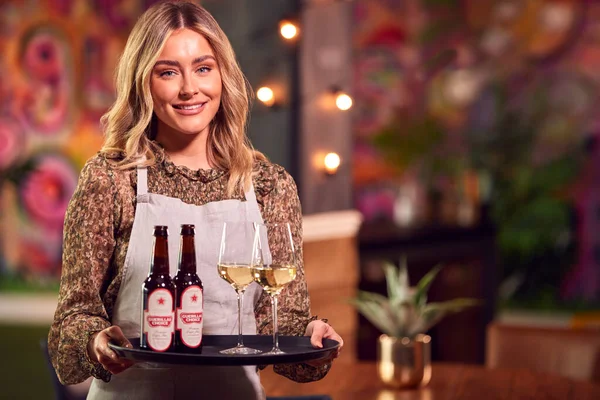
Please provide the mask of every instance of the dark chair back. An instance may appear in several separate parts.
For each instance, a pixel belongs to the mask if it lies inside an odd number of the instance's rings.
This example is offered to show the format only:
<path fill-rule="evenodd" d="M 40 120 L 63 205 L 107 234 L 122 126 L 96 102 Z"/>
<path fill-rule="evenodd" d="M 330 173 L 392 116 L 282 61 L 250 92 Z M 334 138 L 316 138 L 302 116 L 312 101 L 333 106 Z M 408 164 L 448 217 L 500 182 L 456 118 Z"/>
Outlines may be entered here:
<path fill-rule="evenodd" d="M 596 328 L 583 328 L 579 329 L 529 326 L 513 326 L 496 322 L 490 324 L 487 329 L 486 365 L 491 368 L 525 368 L 535 371 L 555 374 L 574 379 L 600 382 L 600 330 Z"/>

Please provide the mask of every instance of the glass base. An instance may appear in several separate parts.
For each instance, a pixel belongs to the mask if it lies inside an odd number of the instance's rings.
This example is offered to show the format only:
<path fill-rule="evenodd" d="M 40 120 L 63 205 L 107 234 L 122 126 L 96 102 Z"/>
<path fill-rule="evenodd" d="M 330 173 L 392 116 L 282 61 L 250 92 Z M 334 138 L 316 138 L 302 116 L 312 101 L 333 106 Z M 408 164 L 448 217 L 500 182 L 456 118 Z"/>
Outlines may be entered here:
<path fill-rule="evenodd" d="M 257 349 L 250 348 L 245 346 L 237 346 L 235 347 L 219 351 L 219 353 L 223 354 L 232 355 L 238 355 L 243 354 L 241 355 L 254 354 L 258 354 L 262 353 L 262 351 Z"/>
<path fill-rule="evenodd" d="M 263 355 L 274 355 L 281 354 L 285 354 L 287 353 L 283 351 L 278 348 L 274 348 L 269 351 L 270 352 L 263 353 Z"/>

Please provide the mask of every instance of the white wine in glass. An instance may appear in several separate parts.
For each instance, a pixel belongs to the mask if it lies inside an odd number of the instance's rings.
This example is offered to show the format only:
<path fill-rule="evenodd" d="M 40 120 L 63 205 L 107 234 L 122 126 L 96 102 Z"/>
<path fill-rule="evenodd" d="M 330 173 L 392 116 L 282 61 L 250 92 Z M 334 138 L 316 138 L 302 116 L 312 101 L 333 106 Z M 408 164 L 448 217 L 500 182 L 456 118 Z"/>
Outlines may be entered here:
<path fill-rule="evenodd" d="M 297 274 L 297 255 L 289 223 L 279 223 L 275 224 L 269 224 L 259 225 L 257 231 L 257 238 L 260 240 L 255 240 L 255 255 L 253 255 L 253 260 L 261 260 L 251 268 L 254 280 L 261 285 L 264 291 L 269 295 L 271 299 L 273 322 L 273 347 L 266 355 L 286 353 L 279 348 L 278 335 L 278 323 L 277 319 L 278 297 L 284 287 L 294 280 Z M 268 246 L 262 244 L 266 239 Z"/>
<path fill-rule="evenodd" d="M 277 265 L 273 264 L 269 266 L 257 266 L 252 268 L 252 272 L 254 276 L 254 280 L 262 286 L 264 290 L 271 296 L 278 295 L 284 287 L 295 279 L 297 271 L 296 265 Z"/>
<path fill-rule="evenodd" d="M 217 271 L 220 277 L 229 283 L 236 292 L 238 303 L 238 341 L 235 347 L 219 351 L 223 354 L 257 354 L 263 351 L 247 347 L 243 344 L 242 323 L 243 298 L 245 290 L 253 281 L 253 277 L 251 266 L 253 264 L 252 259 L 255 253 L 254 248 L 254 242 L 256 238 L 256 224 L 249 222 L 226 222 L 223 226 L 222 238 L 217 266 Z"/>
<path fill-rule="evenodd" d="M 254 280 L 253 276 L 252 271 L 249 264 L 240 265 L 230 264 L 219 264 L 217 267 L 220 277 L 226 281 L 237 291 L 244 291 Z"/>

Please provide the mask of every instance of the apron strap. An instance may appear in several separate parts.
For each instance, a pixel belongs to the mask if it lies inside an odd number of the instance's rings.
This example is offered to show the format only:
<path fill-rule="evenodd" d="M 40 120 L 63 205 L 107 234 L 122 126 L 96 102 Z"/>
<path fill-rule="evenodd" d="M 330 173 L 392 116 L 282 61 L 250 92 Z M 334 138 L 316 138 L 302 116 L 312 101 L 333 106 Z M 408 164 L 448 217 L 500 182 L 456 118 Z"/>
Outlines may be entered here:
<path fill-rule="evenodd" d="M 261 216 L 260 210 L 258 204 L 256 197 L 255 190 L 252 182 L 251 182 L 249 190 L 245 193 L 246 202 L 246 206 L 247 206 L 249 210 L 252 210 L 254 215 L 257 216 Z M 258 222 L 262 223 L 262 217 L 260 221 L 258 220 L 254 222 Z"/>
<path fill-rule="evenodd" d="M 148 193 L 147 176 L 147 167 L 137 167 L 137 203 L 148 203 L 149 199 Z"/>
<path fill-rule="evenodd" d="M 251 181 L 250 189 L 245 193 L 246 200 L 245 204 L 247 212 L 247 220 L 253 222 L 261 224 L 265 223 L 264 222 L 256 197 L 255 190 Z M 265 231 L 260 237 L 265 253 L 262 255 L 266 258 L 265 261 L 272 259 L 271 258 L 271 253 L 269 247 L 268 240 Z M 260 296 L 260 292 L 254 300 L 255 305 Z"/>
<path fill-rule="evenodd" d="M 250 189 L 246 192 L 245 193 L 245 197 L 247 202 L 252 202 L 256 203 L 257 201 L 254 188 L 252 181 L 249 188 Z"/>

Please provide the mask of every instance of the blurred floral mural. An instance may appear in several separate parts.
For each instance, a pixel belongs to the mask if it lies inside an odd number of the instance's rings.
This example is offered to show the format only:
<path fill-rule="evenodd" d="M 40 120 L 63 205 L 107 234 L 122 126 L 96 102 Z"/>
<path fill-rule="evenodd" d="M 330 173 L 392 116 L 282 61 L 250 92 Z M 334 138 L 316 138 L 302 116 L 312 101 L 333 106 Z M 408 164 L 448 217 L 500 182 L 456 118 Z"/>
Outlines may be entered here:
<path fill-rule="evenodd" d="M 143 0 L 9 0 L 0 2 L 0 63 L 0 202 L 0 290 L 55 288 L 60 274 L 63 219 L 67 204 L 75 188 L 79 171 L 86 160 L 99 150 L 102 140 L 98 120 L 113 100 L 113 74 L 117 59 L 133 24 L 142 11 L 155 1 Z"/>
<path fill-rule="evenodd" d="M 600 154 L 596 144 L 600 130 L 599 86 L 600 82 L 600 3 L 591 0 L 356 0 L 353 7 L 354 29 L 353 33 L 355 98 L 354 169 L 355 204 L 369 222 L 384 218 L 399 224 L 430 223 L 432 214 L 425 207 L 435 198 L 438 206 L 452 204 L 455 210 L 449 217 L 438 211 L 435 223 L 463 225 L 478 224 L 477 213 L 460 211 L 489 209 L 488 216 L 496 228 L 503 274 L 502 296 L 535 308 L 593 308 L 600 305 Z"/>

